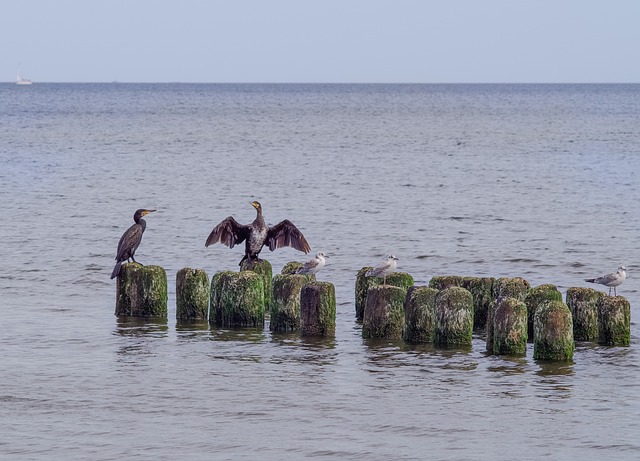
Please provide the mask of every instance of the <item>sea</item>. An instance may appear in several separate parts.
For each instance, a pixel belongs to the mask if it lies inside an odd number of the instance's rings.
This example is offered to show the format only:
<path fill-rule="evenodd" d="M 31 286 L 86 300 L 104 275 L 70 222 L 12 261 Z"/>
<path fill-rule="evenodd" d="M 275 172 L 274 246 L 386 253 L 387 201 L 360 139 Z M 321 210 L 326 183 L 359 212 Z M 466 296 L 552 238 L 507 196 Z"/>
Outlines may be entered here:
<path fill-rule="evenodd" d="M 28 86 L 0 84 L 0 452 L 2 460 L 568 460 L 639 460 L 640 451 L 640 84 L 218 84 L 38 83 Z M 399 257 L 398 270 L 410 273 L 418 286 L 438 275 L 524 277 L 532 286 L 554 283 L 564 295 L 569 287 L 608 288 L 583 281 L 627 266 L 628 278 L 616 291 L 631 303 L 631 346 L 618 348 L 578 342 L 572 362 L 552 363 L 534 360 L 532 343 L 523 358 L 487 354 L 483 332 L 475 332 L 472 349 L 446 349 L 387 340 L 365 340 L 355 316 L 354 289 L 357 271 L 383 261 L 389 253 Z M 313 250 L 308 256 L 289 247 L 260 253 L 278 273 L 287 261 L 305 261 L 321 250 L 330 257 L 317 279 L 335 284 L 337 307 L 335 338 L 310 338 L 270 332 L 268 318 L 263 329 L 222 329 L 206 324 L 175 321 L 175 276 L 183 267 L 202 268 L 209 274 L 238 268 L 244 246 L 203 245 L 213 227 L 229 215 L 246 224 L 255 218 L 252 200 L 259 200 L 270 225 L 288 218 L 304 233 Z M 154 208 L 135 259 L 144 264 L 164 266 L 168 279 L 168 320 L 116 318 L 115 281 L 110 279 L 118 241 L 138 208 Z"/>

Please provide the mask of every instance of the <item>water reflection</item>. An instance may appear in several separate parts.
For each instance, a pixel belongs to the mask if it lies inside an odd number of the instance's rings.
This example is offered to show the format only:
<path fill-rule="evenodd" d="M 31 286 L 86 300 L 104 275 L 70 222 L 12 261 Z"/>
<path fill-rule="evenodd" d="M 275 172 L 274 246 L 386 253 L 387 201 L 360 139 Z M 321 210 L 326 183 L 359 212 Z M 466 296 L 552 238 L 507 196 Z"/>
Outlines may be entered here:
<path fill-rule="evenodd" d="M 114 333 L 122 336 L 135 336 L 146 335 L 162 337 L 166 337 L 168 332 L 168 325 L 166 319 L 158 318 L 123 317 L 117 317 L 116 329 L 115 329 Z"/>
<path fill-rule="evenodd" d="M 176 323 L 176 332 L 178 340 L 186 340 L 198 338 L 207 336 L 209 331 L 209 324 L 207 320 L 178 320 Z"/>

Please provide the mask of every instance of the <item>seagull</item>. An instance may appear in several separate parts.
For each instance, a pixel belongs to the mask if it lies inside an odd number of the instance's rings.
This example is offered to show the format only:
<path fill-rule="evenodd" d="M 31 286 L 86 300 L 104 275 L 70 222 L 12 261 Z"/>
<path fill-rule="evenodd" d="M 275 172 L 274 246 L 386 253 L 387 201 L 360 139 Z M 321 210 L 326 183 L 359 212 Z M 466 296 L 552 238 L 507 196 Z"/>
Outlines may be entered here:
<path fill-rule="evenodd" d="M 617 296 L 616 287 L 622 284 L 626 278 L 626 270 L 625 266 L 619 266 L 616 272 L 611 273 L 604 275 L 600 277 L 589 279 L 585 279 L 586 282 L 601 284 L 605 286 L 609 287 L 609 295 L 611 295 L 611 287 L 614 291 L 614 296 Z"/>
<path fill-rule="evenodd" d="M 326 260 L 324 259 L 329 257 L 323 252 L 318 252 L 315 258 L 312 259 L 307 262 L 296 271 L 296 274 L 315 274 L 321 270 L 325 266 Z"/>
<path fill-rule="evenodd" d="M 374 268 L 366 272 L 365 276 L 369 277 L 371 276 L 378 277 L 383 276 L 383 285 L 386 285 L 386 276 L 396 271 L 398 258 L 393 255 L 388 255 L 387 259 Z"/>

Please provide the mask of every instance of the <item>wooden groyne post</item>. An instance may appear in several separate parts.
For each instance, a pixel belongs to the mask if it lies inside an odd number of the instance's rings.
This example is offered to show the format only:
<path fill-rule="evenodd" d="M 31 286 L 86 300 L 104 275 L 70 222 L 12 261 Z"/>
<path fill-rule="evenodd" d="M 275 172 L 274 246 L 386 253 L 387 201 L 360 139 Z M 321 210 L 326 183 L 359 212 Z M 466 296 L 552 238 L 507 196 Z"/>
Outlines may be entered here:
<path fill-rule="evenodd" d="M 534 359 L 542 360 L 561 361 L 572 361 L 575 346 L 573 334 L 573 327 L 571 313 L 567 305 L 561 301 L 549 301 L 538 305 L 534 317 Z"/>
<path fill-rule="evenodd" d="M 566 297 L 566 303 L 572 313 L 574 341 L 598 341 L 599 335 L 598 312 L 598 304 L 604 293 L 592 288 L 572 287 L 567 290 Z"/>
<path fill-rule="evenodd" d="M 363 322 L 367 298 L 370 287 L 378 286 L 383 284 L 383 277 L 369 277 L 364 274 L 373 267 L 363 267 L 357 274 L 355 288 L 355 297 L 356 319 Z M 414 283 L 413 277 L 409 274 L 404 272 L 394 272 L 386 277 L 386 282 L 387 286 L 393 286 L 401 288 L 405 294 Z"/>
<path fill-rule="evenodd" d="M 485 332 L 489 308 L 494 299 L 493 296 L 493 289 L 496 279 L 492 277 L 463 277 L 461 287 L 465 288 L 472 294 L 474 306 L 474 330 L 481 330 Z"/>
<path fill-rule="evenodd" d="M 525 355 L 527 343 L 527 307 L 525 303 L 515 298 L 507 297 L 501 297 L 498 302 L 494 313 L 493 324 L 493 353 L 503 355 Z"/>
<path fill-rule="evenodd" d="M 367 294 L 362 327 L 362 337 L 367 338 L 402 339 L 404 327 L 404 303 L 406 295 L 406 290 L 400 287 L 388 285 L 377 285 L 370 287 Z"/>
<path fill-rule="evenodd" d="M 264 282 L 263 277 L 255 272 L 247 270 L 238 272 L 226 271 L 217 273 L 212 277 L 210 295 L 210 302 L 209 323 L 223 327 L 251 327 L 264 328 L 265 303 Z"/>
<path fill-rule="evenodd" d="M 122 265 L 121 271 L 116 282 L 116 300 L 115 315 L 120 316 L 167 318 L 167 304 L 168 300 L 167 287 L 167 279 L 165 270 L 159 266 L 143 266 L 138 263 L 127 263 Z"/>
<path fill-rule="evenodd" d="M 555 285 L 549 284 L 544 284 L 535 287 L 528 290 L 524 298 L 524 303 L 526 304 L 527 312 L 527 325 L 529 341 L 533 342 L 533 328 L 535 312 L 540 305 L 546 302 L 553 301 L 558 301 L 562 302 L 562 295 Z"/>
<path fill-rule="evenodd" d="M 311 282 L 304 285 L 300 292 L 300 328 L 302 336 L 331 336 L 335 335 L 336 318 L 336 307 L 335 288 L 333 284 L 326 282 Z"/>
<path fill-rule="evenodd" d="M 209 279 L 205 271 L 201 269 L 183 268 L 176 273 L 176 320 L 206 320 L 208 316 L 208 312 L 210 293 Z"/>
<path fill-rule="evenodd" d="M 272 285 L 273 271 L 272 266 L 268 260 L 264 259 L 253 260 L 247 259 L 242 262 L 240 267 L 240 271 L 252 271 L 258 274 L 262 279 L 264 287 L 264 304 L 266 309 L 269 310 L 272 300 Z"/>
<path fill-rule="evenodd" d="M 272 289 L 273 293 L 273 298 L 270 309 L 270 330 L 278 332 L 296 331 L 300 329 L 300 295 L 302 287 L 309 282 L 307 275 L 287 275 L 277 274 L 273 279 Z"/>
<path fill-rule="evenodd" d="M 504 277 L 496 279 L 493 288 L 493 300 L 490 304 L 487 312 L 486 333 L 486 348 L 488 352 L 493 352 L 494 338 L 493 339 L 494 327 L 494 318 L 495 310 L 500 299 L 510 297 L 522 301 L 531 287 L 528 281 L 521 277 L 510 278 Z"/>
<path fill-rule="evenodd" d="M 435 342 L 438 345 L 449 346 L 455 345 L 460 346 L 472 346 L 473 324 L 473 299 L 471 293 L 466 289 L 456 286 L 451 286 L 439 292 L 436 297 L 435 304 L 436 315 L 435 334 Z"/>
<path fill-rule="evenodd" d="M 598 342 L 603 345 L 618 346 L 630 346 L 630 305 L 627 299 L 621 296 L 608 296 L 603 294 L 600 298 L 598 304 L 598 313 L 599 335 Z"/>
<path fill-rule="evenodd" d="M 433 343 L 435 340 L 435 300 L 438 293 L 438 289 L 422 286 L 412 286 L 408 291 L 405 297 L 404 305 L 405 317 L 404 340 L 408 343 L 414 344 L 427 343 Z"/>

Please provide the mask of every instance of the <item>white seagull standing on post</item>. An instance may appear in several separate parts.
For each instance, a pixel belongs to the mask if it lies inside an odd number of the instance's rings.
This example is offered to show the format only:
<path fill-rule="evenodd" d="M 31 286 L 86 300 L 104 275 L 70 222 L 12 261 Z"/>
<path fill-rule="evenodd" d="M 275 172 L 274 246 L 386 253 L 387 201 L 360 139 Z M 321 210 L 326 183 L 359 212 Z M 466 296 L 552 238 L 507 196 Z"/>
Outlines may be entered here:
<path fill-rule="evenodd" d="M 316 256 L 312 259 L 308 261 L 296 271 L 296 274 L 310 275 L 315 274 L 321 270 L 325 265 L 326 261 L 324 259 L 329 257 L 323 252 L 318 252 Z"/>
<path fill-rule="evenodd" d="M 396 271 L 398 258 L 393 255 L 388 255 L 387 259 L 374 268 L 366 272 L 364 276 L 371 277 L 369 276 L 379 277 L 383 277 L 383 285 L 386 285 L 386 276 Z"/>
<path fill-rule="evenodd" d="M 611 273 L 595 278 L 589 279 L 585 279 L 586 282 L 601 284 L 605 286 L 609 287 L 609 297 L 611 294 L 612 287 L 614 291 L 614 296 L 618 296 L 617 295 L 616 287 L 622 284 L 626 278 L 626 266 L 620 266 L 616 272 Z"/>

